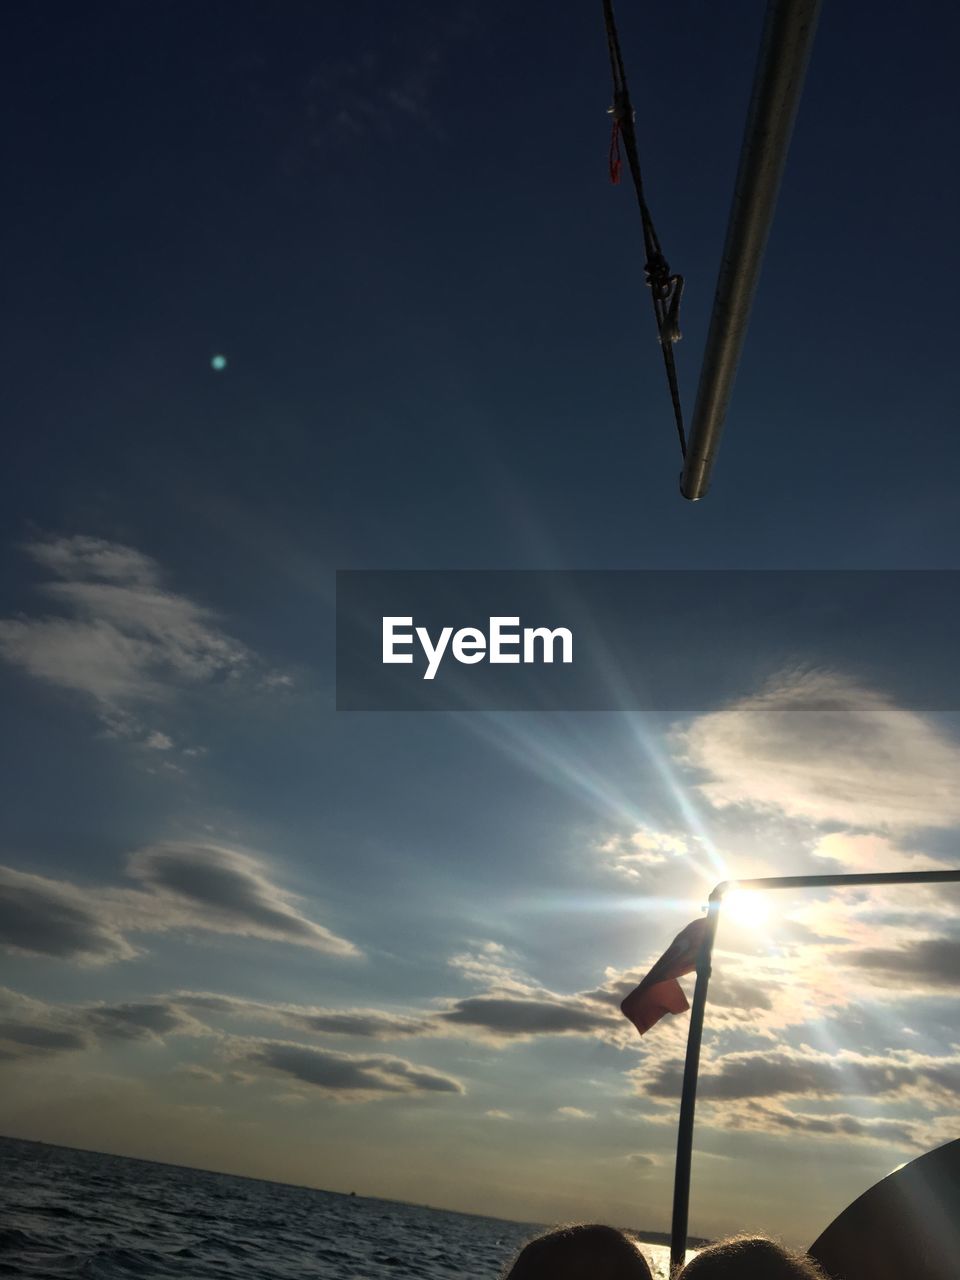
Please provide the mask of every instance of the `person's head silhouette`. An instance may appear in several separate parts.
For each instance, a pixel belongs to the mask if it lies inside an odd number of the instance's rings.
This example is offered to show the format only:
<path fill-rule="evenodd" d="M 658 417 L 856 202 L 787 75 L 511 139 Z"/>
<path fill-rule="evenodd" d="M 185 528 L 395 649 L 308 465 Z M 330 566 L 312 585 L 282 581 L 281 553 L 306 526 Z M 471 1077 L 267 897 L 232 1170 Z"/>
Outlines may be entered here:
<path fill-rule="evenodd" d="M 638 1246 L 621 1231 L 604 1225 L 586 1224 L 561 1228 L 531 1241 L 522 1249 L 507 1273 L 505 1280 L 652 1280 L 652 1273 Z"/>

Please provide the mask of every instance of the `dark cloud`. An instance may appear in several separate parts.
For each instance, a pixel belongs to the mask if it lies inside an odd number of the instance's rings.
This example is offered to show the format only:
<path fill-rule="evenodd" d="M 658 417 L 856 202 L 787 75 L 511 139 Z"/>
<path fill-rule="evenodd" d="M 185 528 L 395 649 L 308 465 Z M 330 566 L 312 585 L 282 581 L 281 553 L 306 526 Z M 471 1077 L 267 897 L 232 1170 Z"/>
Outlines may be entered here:
<path fill-rule="evenodd" d="M 933 1059 L 903 1055 L 887 1057 L 865 1057 L 847 1053 L 830 1056 L 784 1050 L 731 1053 L 700 1073 L 697 1096 L 705 1100 L 732 1101 L 783 1096 L 830 1098 L 845 1095 L 874 1096 L 933 1090 L 955 1091 L 960 1080 L 957 1063 L 951 1059 Z M 655 1098 L 674 1098 L 679 1096 L 683 1071 L 682 1060 L 673 1059 L 645 1072 L 642 1081 L 642 1093 Z"/>
<path fill-rule="evenodd" d="M 746 1011 L 760 1009 L 768 1011 L 773 1008 L 773 1002 L 770 996 L 756 980 L 742 979 L 729 974 L 719 973 L 711 980 L 709 994 L 712 1005 Z"/>
<path fill-rule="evenodd" d="M 58 882 L 0 867 L 0 946 L 33 954 L 101 962 L 131 957 L 134 952 L 115 927 L 105 918 L 94 897 L 65 882 Z"/>
<path fill-rule="evenodd" d="M 77 1050 L 87 1047 L 87 1043 L 83 1036 L 77 1031 L 4 1019 L 0 1019 L 0 1040 L 8 1042 L 8 1052 L 10 1044 L 26 1053 L 39 1052 L 59 1052 Z"/>
<path fill-rule="evenodd" d="M 11 1061 L 77 1051 L 89 1047 L 91 1038 L 81 1022 L 74 1017 L 72 1010 L 45 1004 L 8 989 L 0 988 L 0 1060 Z"/>
<path fill-rule="evenodd" d="M 894 985 L 914 987 L 919 983 L 923 985 L 955 988 L 960 982 L 960 938 L 941 937 L 917 940 L 902 948 L 891 949 L 875 948 L 847 953 L 844 957 L 848 963 L 883 975 L 884 979 Z"/>
<path fill-rule="evenodd" d="M 463 1085 L 454 1078 L 399 1058 L 383 1055 L 353 1055 L 326 1049 L 282 1042 L 266 1041 L 250 1049 L 246 1056 L 248 1062 L 282 1073 L 332 1096 L 358 1101 L 388 1095 L 430 1092 L 464 1093 Z"/>
<path fill-rule="evenodd" d="M 188 1014 L 168 1000 L 155 999 L 138 1002 L 77 1006 L 45 1003 L 10 990 L 0 989 L 0 1056 L 17 1058 L 76 1051 L 94 1047 L 100 1042 L 119 1039 L 138 1040 L 159 1040 L 168 1035 L 192 1031 L 203 1033 L 205 1029 Z"/>
<path fill-rule="evenodd" d="M 781 1108 L 753 1104 L 742 1111 L 732 1110 L 726 1114 L 724 1128 L 794 1133 L 816 1136 L 860 1139 L 910 1147 L 927 1147 L 929 1139 L 923 1126 L 909 1120 L 884 1117 L 863 1117 L 845 1113 L 822 1115 L 797 1113 Z"/>
<path fill-rule="evenodd" d="M 207 993 L 197 993 L 181 991 L 176 994 L 176 999 L 178 1003 L 188 1008 L 211 1012 L 233 1013 L 272 1008 L 264 1002 L 246 1001 L 240 998 Z"/>
<path fill-rule="evenodd" d="M 210 1028 L 194 1018 L 195 1010 L 235 1012 L 249 1006 L 240 999 L 203 994 L 120 1003 L 77 1006 L 47 1004 L 0 987 L 0 1061 L 12 1061 L 86 1049 L 118 1040 L 149 1041 L 186 1033 L 216 1035 Z M 330 1049 L 280 1041 L 221 1037 L 229 1053 L 346 1101 L 362 1101 L 384 1096 L 465 1092 L 459 1080 L 434 1069 L 389 1054 L 351 1054 Z M 190 1067 L 191 1075 L 221 1082 L 221 1074 L 202 1067 Z M 271 1009 L 268 1005 L 250 1002 L 250 1009 Z"/>
<path fill-rule="evenodd" d="M 159 1038 L 166 1034 L 189 1030 L 194 1024 L 176 1006 L 164 1001 L 147 1001 L 147 1002 L 92 1006 L 84 1010 L 83 1017 L 88 1026 L 99 1036 L 107 1038 L 134 1039 Z"/>
<path fill-rule="evenodd" d="M 648 970 L 629 971 L 601 987 L 582 994 L 581 998 L 586 1002 L 604 1005 L 618 1011 L 623 1000 L 640 982 Z M 651 966 L 656 958 L 656 957 L 651 957 Z"/>
<path fill-rule="evenodd" d="M 602 1012 L 575 1001 L 521 998 L 505 996 L 479 996 L 461 999 L 453 1007 L 439 1015 L 444 1022 L 483 1029 L 499 1037 L 526 1037 L 536 1035 L 584 1034 L 594 1033 L 609 1027 L 610 1019 Z"/>
<path fill-rule="evenodd" d="M 131 857 L 128 871 L 160 898 L 170 900 L 186 908 L 195 926 L 292 942 L 337 955 L 356 955 L 357 951 L 353 944 L 299 913 L 290 897 L 266 877 L 262 865 L 248 855 L 216 845 L 193 843 L 167 843 L 144 848 Z"/>
<path fill-rule="evenodd" d="M 529 994 L 498 991 L 460 999 L 439 1010 L 399 1012 L 359 1008 L 335 1009 L 277 1004 L 212 993 L 179 992 L 171 998 L 184 1007 L 202 1013 L 221 1014 L 254 1022 L 267 1020 L 295 1030 L 321 1035 L 339 1035 L 382 1040 L 421 1037 L 456 1037 L 459 1033 L 497 1041 L 559 1035 L 615 1035 L 621 1031 L 629 1037 L 629 1030 L 619 1011 L 600 1003 L 591 996 L 563 995 L 531 990 Z"/>
<path fill-rule="evenodd" d="M 355 1011 L 324 1011 L 301 1015 L 293 1020 L 296 1024 L 315 1032 L 368 1038 L 385 1039 L 429 1034 L 434 1024 L 424 1018 L 417 1018 L 376 1011 L 359 1010 Z"/>
<path fill-rule="evenodd" d="M 130 958 L 138 954 L 125 935 L 185 930 L 223 933 L 300 945 L 335 956 L 359 955 L 355 945 L 304 915 L 292 896 L 273 883 L 264 865 L 250 855 L 216 845 L 193 843 L 174 843 L 151 846 L 130 856 L 128 869 L 141 888 L 89 889 L 0 866 L 0 947 L 50 957 L 100 963 Z"/>

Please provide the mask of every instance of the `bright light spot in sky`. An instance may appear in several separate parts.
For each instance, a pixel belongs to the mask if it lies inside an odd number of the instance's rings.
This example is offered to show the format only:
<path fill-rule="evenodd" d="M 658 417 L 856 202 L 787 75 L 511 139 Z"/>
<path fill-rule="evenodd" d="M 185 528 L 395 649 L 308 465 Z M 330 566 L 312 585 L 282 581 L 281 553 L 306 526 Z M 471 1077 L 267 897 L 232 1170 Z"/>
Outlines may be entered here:
<path fill-rule="evenodd" d="M 769 914 L 769 904 L 765 893 L 749 890 L 733 889 L 723 896 L 722 912 L 724 917 L 728 917 L 738 924 L 750 928 L 759 928 L 767 921 Z"/>
<path fill-rule="evenodd" d="M 213 370 L 218 371 L 223 371 L 227 366 L 227 358 L 221 354 L 216 354 L 211 359 L 210 363 Z"/>

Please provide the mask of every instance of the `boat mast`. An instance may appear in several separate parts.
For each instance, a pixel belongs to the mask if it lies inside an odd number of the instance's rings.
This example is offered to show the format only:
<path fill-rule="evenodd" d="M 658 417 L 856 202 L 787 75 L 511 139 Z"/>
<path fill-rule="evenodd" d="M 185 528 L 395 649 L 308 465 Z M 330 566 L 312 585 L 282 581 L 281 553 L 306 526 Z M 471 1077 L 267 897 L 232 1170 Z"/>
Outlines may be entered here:
<path fill-rule="evenodd" d="M 817 21 L 821 0 L 769 0 L 710 325 L 680 485 L 682 496 L 696 501 L 706 495 L 742 350 L 753 297 L 768 236 Z"/>

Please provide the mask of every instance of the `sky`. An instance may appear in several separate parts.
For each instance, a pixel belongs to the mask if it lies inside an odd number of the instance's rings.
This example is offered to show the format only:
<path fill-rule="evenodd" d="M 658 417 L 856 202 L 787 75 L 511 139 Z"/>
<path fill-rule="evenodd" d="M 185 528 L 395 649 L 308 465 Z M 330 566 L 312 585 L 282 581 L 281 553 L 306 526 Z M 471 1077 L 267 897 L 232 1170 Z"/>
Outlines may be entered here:
<path fill-rule="evenodd" d="M 347 713 L 334 711 L 334 572 L 339 569 L 957 569 L 957 185 L 948 157 L 959 120 L 953 50 L 959 18 L 940 5 L 825 6 L 712 493 L 696 506 L 678 497 L 679 458 L 644 284 L 636 205 L 607 178 L 609 73 L 599 5 L 319 4 L 13 4 L 5 11 L 5 280 L 5 461 L 0 519 L 0 683 L 4 801 L 0 818 L 0 1131 L 12 1135 L 526 1220 L 587 1218 L 661 1230 L 668 1226 L 684 1016 L 639 1039 L 616 1005 L 722 878 L 958 866 L 960 726 L 956 712 L 912 707 L 855 662 L 798 664 L 692 713 Z M 748 900 L 722 924 L 702 1058 L 690 1230 L 768 1229 L 807 1245 L 852 1198 L 899 1164 L 957 1135 L 959 938 L 955 890 L 778 895 L 764 920 Z M 764 6 L 620 5 L 649 200 L 667 256 L 687 280 L 678 364 L 688 408 L 695 390 Z"/>

